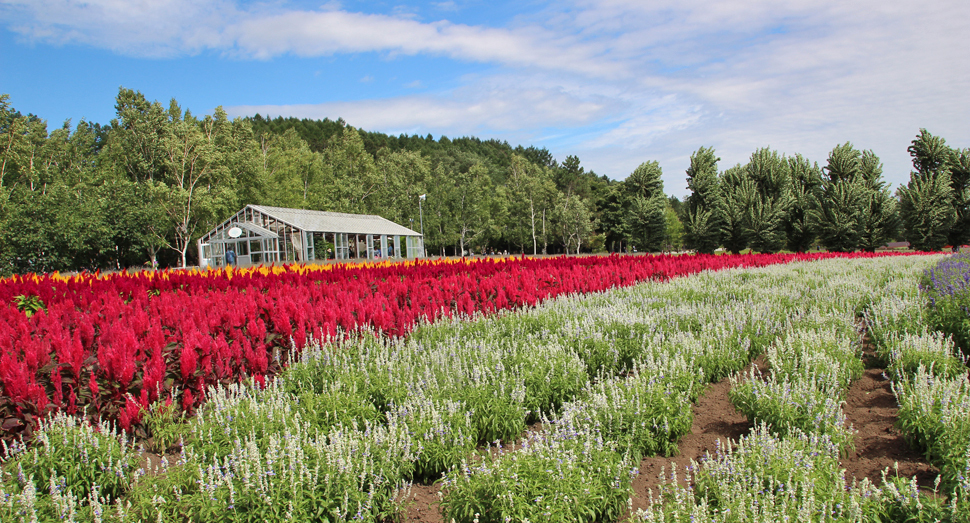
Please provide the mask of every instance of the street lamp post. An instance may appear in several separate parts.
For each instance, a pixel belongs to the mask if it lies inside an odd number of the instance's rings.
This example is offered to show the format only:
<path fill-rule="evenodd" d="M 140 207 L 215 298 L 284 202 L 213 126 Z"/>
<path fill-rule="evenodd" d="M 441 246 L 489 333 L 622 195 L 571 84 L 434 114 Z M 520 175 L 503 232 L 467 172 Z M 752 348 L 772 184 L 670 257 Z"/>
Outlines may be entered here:
<path fill-rule="evenodd" d="M 422 257 L 427 258 L 426 253 L 424 233 L 423 224 L 423 210 L 422 203 L 426 198 L 426 194 L 419 195 L 419 210 L 421 230 L 422 240 Z"/>

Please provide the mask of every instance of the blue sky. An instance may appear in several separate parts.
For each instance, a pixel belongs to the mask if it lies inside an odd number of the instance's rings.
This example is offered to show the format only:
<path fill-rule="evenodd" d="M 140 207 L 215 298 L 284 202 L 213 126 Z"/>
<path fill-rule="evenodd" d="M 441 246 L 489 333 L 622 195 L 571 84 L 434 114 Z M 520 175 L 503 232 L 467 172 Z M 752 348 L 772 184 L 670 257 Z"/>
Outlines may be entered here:
<path fill-rule="evenodd" d="M 724 168 L 744 162 L 756 148 L 768 146 L 788 154 L 800 153 L 822 164 L 833 146 L 850 140 L 859 149 L 872 149 L 884 161 L 885 177 L 894 187 L 907 181 L 911 166 L 906 148 L 922 126 L 958 147 L 970 147 L 970 53 L 966 53 L 970 3 L 965 0 L 727 0 L 624 0 L 368 2 L 185 0 L 0 0 L 0 92 L 9 93 L 14 108 L 43 117 L 52 129 L 68 118 L 106 123 L 114 116 L 114 98 L 120 85 L 165 103 L 173 97 L 196 114 L 209 113 L 220 104 L 233 116 L 260 114 L 337 119 L 367 130 L 452 137 L 468 135 L 548 148 L 560 161 L 574 153 L 586 168 L 621 180 L 643 161 L 656 160 L 663 166 L 666 192 L 683 197 L 689 155 L 700 146 L 714 146 Z"/>

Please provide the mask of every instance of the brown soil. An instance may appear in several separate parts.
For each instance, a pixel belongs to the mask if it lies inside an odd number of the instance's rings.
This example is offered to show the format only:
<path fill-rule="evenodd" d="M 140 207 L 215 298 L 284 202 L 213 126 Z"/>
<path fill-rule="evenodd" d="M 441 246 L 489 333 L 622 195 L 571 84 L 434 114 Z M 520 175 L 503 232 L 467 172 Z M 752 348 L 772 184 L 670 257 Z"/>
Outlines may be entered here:
<path fill-rule="evenodd" d="M 438 507 L 440 488 L 436 485 L 413 485 L 408 500 L 409 504 L 405 519 L 406 522 L 437 523 L 443 523 L 444 519 Z"/>
<path fill-rule="evenodd" d="M 847 417 L 847 421 L 857 432 L 854 439 L 855 449 L 842 459 L 841 465 L 846 471 L 846 481 L 867 479 L 876 484 L 881 484 L 883 471 L 887 469 L 889 478 L 897 474 L 896 464 L 898 464 L 898 476 L 908 478 L 915 476 L 919 485 L 930 490 L 939 470 L 926 462 L 921 454 L 910 447 L 894 424 L 897 418 L 898 405 L 891 389 L 889 380 L 885 378 L 881 368 L 869 368 L 863 377 L 850 387 L 843 410 Z"/>

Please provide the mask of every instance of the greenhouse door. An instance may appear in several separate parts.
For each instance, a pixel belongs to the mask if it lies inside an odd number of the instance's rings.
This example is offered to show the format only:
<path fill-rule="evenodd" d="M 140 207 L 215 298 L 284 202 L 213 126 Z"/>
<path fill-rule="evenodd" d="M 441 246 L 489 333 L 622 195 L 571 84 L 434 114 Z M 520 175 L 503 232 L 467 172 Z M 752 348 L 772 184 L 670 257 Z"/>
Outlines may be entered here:
<path fill-rule="evenodd" d="M 334 238 L 335 248 L 336 254 L 335 258 L 339 260 L 344 260 L 349 259 L 349 243 L 348 234 L 344 233 L 335 233 Z"/>

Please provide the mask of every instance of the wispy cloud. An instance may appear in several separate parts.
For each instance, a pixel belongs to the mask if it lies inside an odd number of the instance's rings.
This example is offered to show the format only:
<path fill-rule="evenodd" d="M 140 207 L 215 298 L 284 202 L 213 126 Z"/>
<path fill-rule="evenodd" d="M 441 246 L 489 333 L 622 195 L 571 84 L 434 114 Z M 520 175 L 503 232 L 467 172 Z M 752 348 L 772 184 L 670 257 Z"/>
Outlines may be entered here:
<path fill-rule="evenodd" d="M 335 119 L 341 117 L 353 126 L 369 129 L 411 129 L 455 136 L 471 134 L 520 133 L 524 130 L 555 126 L 573 128 L 591 124 L 616 111 L 601 100 L 580 97 L 560 90 L 535 87 L 519 89 L 498 85 L 485 87 L 467 88 L 445 95 L 427 95 L 405 96 L 386 99 L 348 102 L 331 102 L 318 104 L 235 106 L 228 109 L 230 115 L 251 115 L 256 113 L 275 116 L 292 116 Z"/>
<path fill-rule="evenodd" d="M 547 138 L 546 146 L 559 156 L 577 154 L 596 171 L 622 178 L 645 159 L 661 160 L 673 190 L 680 185 L 690 152 L 701 146 L 716 146 L 724 166 L 744 161 L 756 147 L 770 146 L 788 153 L 800 152 L 820 162 L 834 145 L 847 141 L 876 151 L 885 162 L 887 178 L 894 184 L 904 182 L 910 166 L 905 147 L 922 126 L 960 146 L 970 146 L 970 53 L 965 52 L 970 3 L 965 0 L 906 1 L 902 0 L 653 0 L 571 0 L 539 4 L 540 10 L 520 15 L 503 27 L 422 20 L 410 10 L 380 14 L 352 12 L 335 3 L 312 10 L 287 8 L 282 2 L 242 6 L 229 0 L 159 0 L 154 2 L 39 0 L 0 0 L 0 22 L 33 42 L 89 45 L 135 56 L 176 56 L 213 50 L 240 59 L 271 60 L 279 56 L 318 57 L 374 53 L 387 57 L 433 57 L 492 65 L 488 72 L 450 80 L 451 90 L 420 95 L 381 95 L 379 99 L 296 105 L 247 105 L 230 108 L 231 113 L 343 118 L 352 124 L 374 130 L 416 129 L 436 134 Z M 440 15 L 459 6 L 448 0 L 429 6 Z M 423 84 L 440 85 L 416 74 L 407 76 Z"/>
<path fill-rule="evenodd" d="M 86 2 L 63 0 L 1 0 L 0 16 L 11 29 L 32 40 L 57 43 L 83 43 L 133 55 L 168 56 L 211 50 L 223 51 L 244 58 L 268 59 L 288 54 L 304 57 L 330 56 L 335 54 L 375 52 L 396 55 L 429 54 L 467 61 L 503 64 L 511 66 L 561 70 L 590 75 L 615 75 L 621 71 L 600 52 L 600 47 L 566 35 L 554 34 L 538 26 L 509 29 L 457 24 L 446 21 L 419 22 L 409 13 L 397 16 L 349 12 L 337 9 L 305 10 L 283 10 L 266 7 L 245 11 L 227 0 L 162 0 L 155 2 L 128 2 L 120 0 L 93 0 Z"/>

